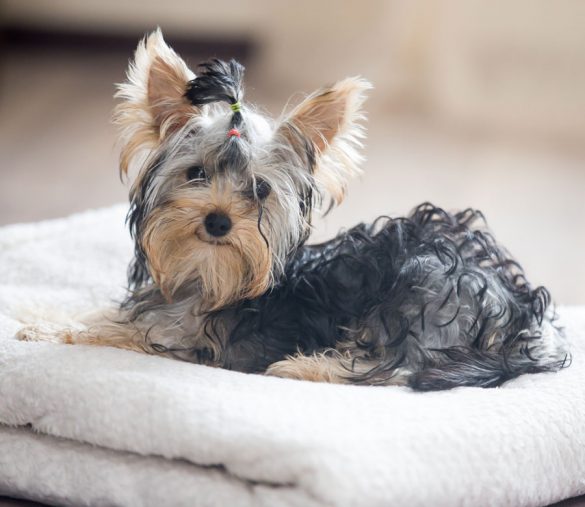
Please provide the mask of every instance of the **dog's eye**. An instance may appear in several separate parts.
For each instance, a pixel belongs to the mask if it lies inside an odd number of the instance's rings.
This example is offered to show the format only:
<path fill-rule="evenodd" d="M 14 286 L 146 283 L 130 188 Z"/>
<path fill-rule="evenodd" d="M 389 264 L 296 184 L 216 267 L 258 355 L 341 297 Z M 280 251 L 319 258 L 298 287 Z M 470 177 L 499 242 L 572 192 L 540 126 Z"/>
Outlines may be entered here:
<path fill-rule="evenodd" d="M 206 180 L 206 173 L 203 167 L 199 165 L 195 165 L 190 167 L 187 171 L 187 181 L 200 182 Z"/>
<path fill-rule="evenodd" d="M 260 178 L 256 178 L 256 195 L 259 200 L 263 200 L 267 198 L 271 191 L 271 188 L 269 183 L 264 180 Z"/>

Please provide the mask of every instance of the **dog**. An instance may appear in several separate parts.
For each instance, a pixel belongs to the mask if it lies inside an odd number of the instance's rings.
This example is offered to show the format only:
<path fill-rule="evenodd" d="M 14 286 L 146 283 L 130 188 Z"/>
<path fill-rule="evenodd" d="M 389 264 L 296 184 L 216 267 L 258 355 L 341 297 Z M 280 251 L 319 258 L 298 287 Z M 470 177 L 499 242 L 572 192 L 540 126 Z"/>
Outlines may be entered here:
<path fill-rule="evenodd" d="M 135 245 L 135 256 L 129 268 L 129 295 L 119 307 L 95 313 L 75 326 L 62 328 L 30 326 L 19 331 L 20 339 L 115 346 L 239 371 L 315 381 L 375 385 L 405 385 L 417 390 L 438 390 L 464 386 L 494 387 L 521 374 L 556 371 L 567 365 L 569 354 L 563 333 L 556 325 L 549 294 L 543 287 L 531 288 L 519 264 L 490 236 L 480 212 L 470 209 L 452 214 L 425 202 L 403 218 L 381 217 L 371 224 L 360 224 L 320 245 L 307 245 L 313 213 L 342 202 L 349 178 L 359 173 L 361 140 L 364 136 L 362 104 L 371 85 L 362 78 L 348 78 L 311 94 L 276 122 L 243 103 L 243 66 L 235 61 L 212 60 L 201 65 L 197 76 L 165 42 L 159 29 L 140 42 L 124 83 L 119 86 L 114 120 L 120 131 L 121 148 L 120 171 L 131 179 L 129 226 Z"/>

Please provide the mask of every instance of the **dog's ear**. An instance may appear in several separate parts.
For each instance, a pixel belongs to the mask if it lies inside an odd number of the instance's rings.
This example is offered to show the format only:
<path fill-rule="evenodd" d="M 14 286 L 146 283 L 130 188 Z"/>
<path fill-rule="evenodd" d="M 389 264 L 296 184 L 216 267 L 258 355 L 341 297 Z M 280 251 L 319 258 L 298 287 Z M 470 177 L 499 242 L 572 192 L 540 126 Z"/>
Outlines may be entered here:
<path fill-rule="evenodd" d="M 276 134 L 291 145 L 293 149 L 303 160 L 314 161 L 314 175 L 317 182 L 330 196 L 336 205 L 344 198 L 348 178 L 360 172 L 359 166 L 362 158 L 358 150 L 361 146 L 360 139 L 364 137 L 364 129 L 361 121 L 365 118 L 361 108 L 365 99 L 365 92 L 373 87 L 364 79 L 356 77 L 343 80 L 331 86 L 320 89 L 306 98 L 288 114 L 278 127 Z"/>
<path fill-rule="evenodd" d="M 156 147 L 166 136 L 180 128 L 194 115 L 200 111 L 188 101 L 185 96 L 188 82 L 196 76 L 190 71 L 183 60 L 165 43 L 161 31 L 158 29 L 141 40 L 135 52 L 134 61 L 130 63 L 127 73 L 127 81 L 119 85 L 116 97 L 122 101 L 116 108 L 114 114 L 114 122 L 119 127 L 122 149 L 119 169 L 125 174 L 133 157 L 142 150 Z"/>

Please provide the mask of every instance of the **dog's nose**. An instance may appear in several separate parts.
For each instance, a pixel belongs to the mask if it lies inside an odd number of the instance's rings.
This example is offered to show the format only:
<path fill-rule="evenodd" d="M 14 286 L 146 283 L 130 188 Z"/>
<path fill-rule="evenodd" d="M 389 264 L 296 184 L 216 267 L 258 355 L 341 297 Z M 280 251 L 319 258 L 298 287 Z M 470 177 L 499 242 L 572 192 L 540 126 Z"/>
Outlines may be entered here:
<path fill-rule="evenodd" d="M 211 213 L 206 216 L 204 223 L 206 230 L 209 234 L 216 237 L 220 237 L 226 235 L 230 230 L 232 226 L 231 219 L 226 215 L 222 213 Z"/>

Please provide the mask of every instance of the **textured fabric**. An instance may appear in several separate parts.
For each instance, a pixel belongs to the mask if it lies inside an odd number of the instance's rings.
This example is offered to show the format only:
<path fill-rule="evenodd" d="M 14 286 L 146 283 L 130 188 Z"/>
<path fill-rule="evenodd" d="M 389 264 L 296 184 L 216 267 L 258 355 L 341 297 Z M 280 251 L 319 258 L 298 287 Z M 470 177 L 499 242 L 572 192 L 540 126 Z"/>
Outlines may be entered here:
<path fill-rule="evenodd" d="M 0 493 L 66 505 L 191 506 L 377 506 L 400 505 L 537 506 L 585 493 L 585 308 L 565 308 L 559 313 L 573 347 L 573 366 L 559 373 L 523 376 L 498 389 L 462 388 L 440 393 L 415 393 L 403 387 L 366 387 L 317 384 L 231 372 L 117 349 L 15 341 L 14 334 L 22 322 L 91 310 L 123 296 L 125 271 L 132 249 L 123 225 L 124 208 L 120 206 L 47 222 L 0 228 Z"/>

